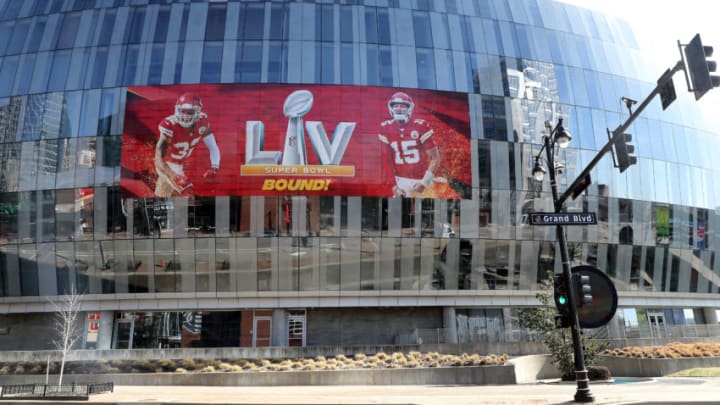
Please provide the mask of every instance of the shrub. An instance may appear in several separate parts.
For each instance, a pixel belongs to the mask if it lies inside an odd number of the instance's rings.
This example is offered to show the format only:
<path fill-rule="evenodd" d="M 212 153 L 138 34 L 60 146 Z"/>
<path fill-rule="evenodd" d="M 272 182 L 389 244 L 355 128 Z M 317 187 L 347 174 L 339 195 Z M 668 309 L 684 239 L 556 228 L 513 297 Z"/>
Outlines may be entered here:
<path fill-rule="evenodd" d="M 713 357 L 720 356 L 720 343 L 697 343 L 691 344 L 674 342 L 663 346 L 641 347 L 633 346 L 611 349 L 604 351 L 603 354 L 611 356 L 641 358 L 670 358 L 693 357 Z"/>
<path fill-rule="evenodd" d="M 608 368 L 604 366 L 588 366 L 587 368 L 589 380 L 594 381 L 602 381 L 610 379 L 611 374 Z"/>

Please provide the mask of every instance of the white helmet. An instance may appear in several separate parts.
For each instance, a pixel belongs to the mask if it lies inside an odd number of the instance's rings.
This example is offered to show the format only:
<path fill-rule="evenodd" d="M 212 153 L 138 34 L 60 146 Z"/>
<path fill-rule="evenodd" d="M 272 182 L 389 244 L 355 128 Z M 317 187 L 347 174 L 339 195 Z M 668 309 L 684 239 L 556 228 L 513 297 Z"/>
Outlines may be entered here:
<path fill-rule="evenodd" d="M 175 115 L 180 125 L 186 128 L 190 127 L 195 124 L 200 115 L 202 104 L 200 97 L 192 94 L 193 93 L 185 93 L 178 98 L 175 107 Z"/>
<path fill-rule="evenodd" d="M 413 111 L 414 105 L 412 98 L 404 92 L 395 92 L 391 97 L 388 102 L 388 107 L 390 114 L 395 120 L 404 123 L 408 123 Z M 393 108 L 396 104 L 400 104 L 406 106 L 406 109 L 403 111 L 397 111 Z"/>

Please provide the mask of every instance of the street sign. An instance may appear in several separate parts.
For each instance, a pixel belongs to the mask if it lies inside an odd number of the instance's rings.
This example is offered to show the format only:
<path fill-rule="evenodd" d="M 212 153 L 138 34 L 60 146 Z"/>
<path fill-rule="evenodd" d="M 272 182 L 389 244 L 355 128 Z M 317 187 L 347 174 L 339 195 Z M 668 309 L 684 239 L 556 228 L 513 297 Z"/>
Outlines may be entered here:
<path fill-rule="evenodd" d="M 607 275 L 595 267 L 587 265 L 574 266 L 571 270 L 573 275 L 579 274 L 580 275 L 589 276 L 589 282 L 592 293 L 592 301 L 577 309 L 579 323 L 580 327 L 588 329 L 595 328 L 605 325 L 612 319 L 616 312 L 618 300 L 617 292 L 613 282 Z"/>
<path fill-rule="evenodd" d="M 578 212 L 574 213 L 530 213 L 529 216 L 531 225 L 593 225 L 597 224 L 596 215 L 594 212 Z"/>

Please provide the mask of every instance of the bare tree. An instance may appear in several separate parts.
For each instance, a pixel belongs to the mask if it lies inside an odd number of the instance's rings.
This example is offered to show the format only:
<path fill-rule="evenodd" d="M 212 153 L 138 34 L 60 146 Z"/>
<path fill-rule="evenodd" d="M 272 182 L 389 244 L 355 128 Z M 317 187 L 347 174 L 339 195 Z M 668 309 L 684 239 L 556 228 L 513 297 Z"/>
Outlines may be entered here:
<path fill-rule="evenodd" d="M 60 373 L 58 382 L 59 387 L 62 383 L 64 368 L 67 355 L 73 348 L 75 344 L 82 336 L 82 330 L 78 322 L 79 319 L 82 297 L 73 286 L 68 293 L 57 298 L 57 300 L 49 299 L 49 301 L 55 310 L 56 314 L 54 325 L 55 335 L 52 341 L 55 348 L 61 352 L 61 358 Z"/>

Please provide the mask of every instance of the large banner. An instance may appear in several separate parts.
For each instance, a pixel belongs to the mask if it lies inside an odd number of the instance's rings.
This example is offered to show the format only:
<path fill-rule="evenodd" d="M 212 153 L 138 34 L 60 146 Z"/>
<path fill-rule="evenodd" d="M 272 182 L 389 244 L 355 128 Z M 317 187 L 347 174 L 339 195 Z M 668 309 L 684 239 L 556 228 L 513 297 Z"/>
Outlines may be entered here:
<path fill-rule="evenodd" d="M 452 199 L 470 198 L 471 171 L 468 105 L 466 94 L 434 91 L 357 86 L 256 84 L 145 86 L 128 88 L 121 161 L 122 168 L 121 187 L 126 196 L 145 198 L 178 196 L 307 195 L 338 196 L 384 196 Z"/>

